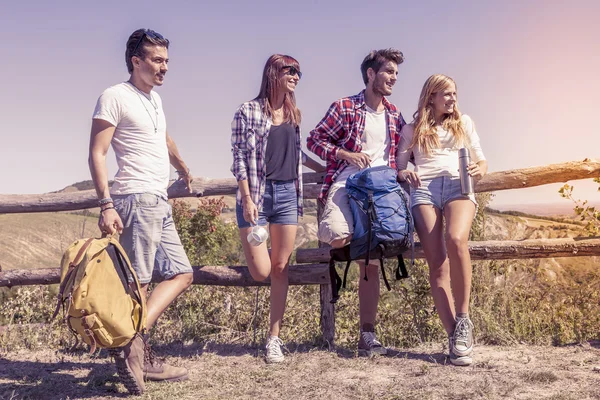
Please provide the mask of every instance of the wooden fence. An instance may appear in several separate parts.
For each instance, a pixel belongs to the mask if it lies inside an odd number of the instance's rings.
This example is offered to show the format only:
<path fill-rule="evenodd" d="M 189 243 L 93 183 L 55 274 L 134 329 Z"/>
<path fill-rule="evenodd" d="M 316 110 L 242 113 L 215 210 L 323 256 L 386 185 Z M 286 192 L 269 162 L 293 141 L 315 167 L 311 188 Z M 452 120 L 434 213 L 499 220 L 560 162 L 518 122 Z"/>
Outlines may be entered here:
<path fill-rule="evenodd" d="M 600 255 L 600 238 L 579 239 L 543 239 L 512 241 L 489 241 L 469 242 L 470 253 L 474 260 L 504 259 L 524 259 L 558 257 L 593 256 Z M 600 176 L 600 161 L 586 159 L 579 162 L 571 162 L 531 168 L 494 172 L 487 175 L 475 185 L 475 192 L 484 192 L 523 188 L 574 180 L 595 178 Z M 311 249 L 298 249 L 296 255 L 297 265 L 291 265 L 289 276 L 291 285 L 320 284 L 321 326 L 324 340 L 334 344 L 335 328 L 335 308 L 330 302 L 332 294 L 328 271 L 329 250 L 325 248 Z M 72 193 L 52 193 L 40 195 L 0 195 L 0 213 L 27 213 L 78 210 L 97 207 L 97 199 L 94 189 Z M 252 286 L 269 285 L 269 281 L 257 282 L 252 279 L 246 266 L 194 266 L 194 284 L 230 286 Z M 191 194 L 181 182 L 175 182 L 168 190 L 169 199 L 234 194 L 237 187 L 235 179 L 213 179 L 194 177 Z M 44 269 L 0 271 L 0 288 L 24 285 L 55 284 L 59 282 L 59 268 L 44 268 Z M 303 177 L 305 199 L 317 199 L 323 174 L 304 173 Z M 424 258 L 420 244 L 416 243 L 415 257 Z"/>

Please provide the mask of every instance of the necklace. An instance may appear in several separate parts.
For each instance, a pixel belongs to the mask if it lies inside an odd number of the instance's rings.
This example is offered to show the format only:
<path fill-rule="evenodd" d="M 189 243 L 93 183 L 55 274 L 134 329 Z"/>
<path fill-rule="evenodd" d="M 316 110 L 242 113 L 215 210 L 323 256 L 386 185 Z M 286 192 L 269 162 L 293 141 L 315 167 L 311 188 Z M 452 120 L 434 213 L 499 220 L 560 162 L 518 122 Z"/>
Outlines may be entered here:
<path fill-rule="evenodd" d="M 154 127 L 154 131 L 157 135 L 158 119 L 159 115 L 157 103 L 154 100 L 152 94 L 150 94 L 150 99 L 147 98 L 145 94 L 144 93 L 144 98 L 152 105 L 155 110 L 155 119 L 153 118 L 144 101 L 142 98 L 140 89 L 139 89 L 134 85 L 131 82 L 127 81 L 136 91 L 137 94 L 140 100 L 151 120 Z M 155 121 L 156 118 L 156 123 Z"/>

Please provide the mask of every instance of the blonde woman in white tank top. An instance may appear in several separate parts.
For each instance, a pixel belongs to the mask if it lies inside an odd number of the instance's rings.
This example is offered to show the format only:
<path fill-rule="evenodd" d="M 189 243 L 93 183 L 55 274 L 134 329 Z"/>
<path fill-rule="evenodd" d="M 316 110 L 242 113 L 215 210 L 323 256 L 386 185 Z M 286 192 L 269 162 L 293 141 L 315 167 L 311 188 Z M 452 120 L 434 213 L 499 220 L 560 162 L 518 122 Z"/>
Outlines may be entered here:
<path fill-rule="evenodd" d="M 471 287 L 472 266 L 468 247 L 468 239 L 477 204 L 473 195 L 461 194 L 458 167 L 458 151 L 462 146 L 470 149 L 472 161 L 468 168 L 469 174 L 476 180 L 484 176 L 487 171 L 487 165 L 472 119 L 460 113 L 457 102 L 456 83 L 446 75 L 433 75 L 427 79 L 420 96 L 418 109 L 414 116 L 414 121 L 403 128 L 397 159 L 399 180 L 408 182 L 411 187 L 411 207 L 417 232 L 424 251 L 430 272 L 430 282 L 435 305 L 449 338 L 449 358 L 454 365 L 471 365 L 473 345 L 473 325 L 468 315 Z M 406 169 L 412 153 L 414 157 L 415 171 Z M 443 232 L 444 220 L 447 229 Z"/>

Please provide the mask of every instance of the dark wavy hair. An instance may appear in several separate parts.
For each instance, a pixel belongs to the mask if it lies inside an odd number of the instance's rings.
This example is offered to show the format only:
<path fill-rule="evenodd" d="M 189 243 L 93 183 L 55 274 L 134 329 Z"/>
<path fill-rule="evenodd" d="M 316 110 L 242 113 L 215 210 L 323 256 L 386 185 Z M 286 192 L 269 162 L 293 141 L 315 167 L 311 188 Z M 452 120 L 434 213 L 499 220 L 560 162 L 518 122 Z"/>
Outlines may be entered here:
<path fill-rule="evenodd" d="M 295 67 L 300 72 L 300 67 L 298 61 L 291 56 L 278 54 L 273 54 L 268 59 L 263 70 L 262 79 L 260 90 L 258 96 L 254 99 L 264 99 L 265 103 L 265 113 L 272 118 L 273 110 L 271 102 L 276 95 L 280 84 L 279 76 L 281 71 L 284 67 L 291 66 Z M 301 121 L 301 113 L 296 104 L 295 96 L 293 92 L 285 94 L 283 105 L 283 120 L 294 125 L 299 125 Z"/>
<path fill-rule="evenodd" d="M 396 49 L 390 48 L 389 49 L 373 50 L 365 57 L 360 67 L 364 83 L 367 85 L 368 81 L 367 71 L 370 67 L 377 73 L 382 66 L 389 61 L 392 61 L 399 65 L 404 61 L 404 57 L 402 52 Z"/>

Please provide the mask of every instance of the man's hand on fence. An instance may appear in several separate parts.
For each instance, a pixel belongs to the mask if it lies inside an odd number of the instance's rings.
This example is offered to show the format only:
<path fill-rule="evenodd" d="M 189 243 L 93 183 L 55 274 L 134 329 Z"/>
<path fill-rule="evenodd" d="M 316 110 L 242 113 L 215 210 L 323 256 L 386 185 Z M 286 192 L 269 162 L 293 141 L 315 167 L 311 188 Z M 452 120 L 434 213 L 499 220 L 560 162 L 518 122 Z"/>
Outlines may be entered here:
<path fill-rule="evenodd" d="M 191 174 L 189 169 L 181 171 L 178 170 L 176 171 L 178 175 L 178 180 L 181 180 L 185 184 L 187 189 L 188 189 L 189 193 L 192 193 L 192 188 L 191 183 L 193 182 L 193 178 Z"/>
<path fill-rule="evenodd" d="M 108 207 L 101 211 L 100 218 L 98 224 L 100 231 L 104 234 L 114 234 L 115 232 L 122 233 L 123 228 L 123 224 L 121 219 L 119 215 L 114 208 Z"/>

